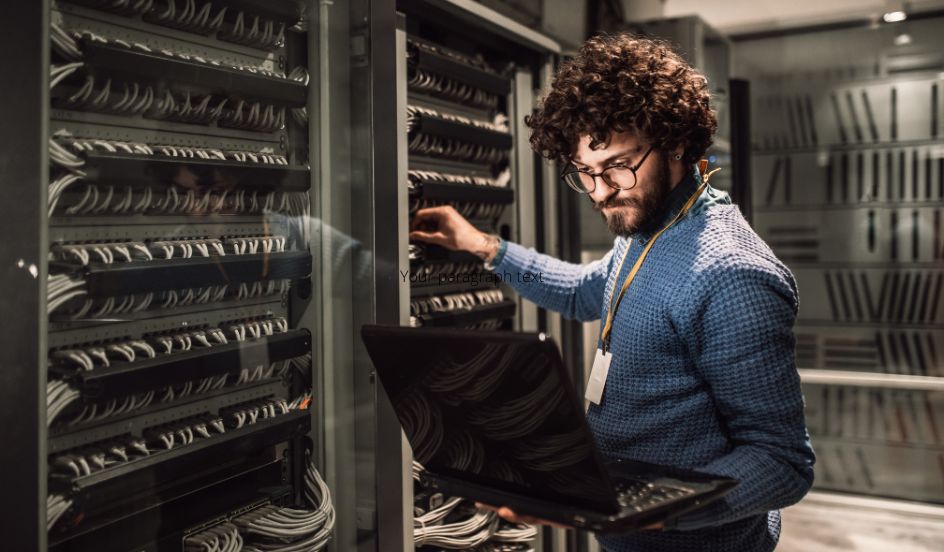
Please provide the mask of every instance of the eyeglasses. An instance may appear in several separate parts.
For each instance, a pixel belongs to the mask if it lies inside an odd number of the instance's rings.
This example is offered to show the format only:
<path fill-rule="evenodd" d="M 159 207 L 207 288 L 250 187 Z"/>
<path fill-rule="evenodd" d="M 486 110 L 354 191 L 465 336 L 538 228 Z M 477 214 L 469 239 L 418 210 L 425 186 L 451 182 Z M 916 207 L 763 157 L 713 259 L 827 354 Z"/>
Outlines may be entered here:
<path fill-rule="evenodd" d="M 644 155 L 636 165 L 630 166 L 620 163 L 609 166 L 598 173 L 594 173 L 586 169 L 580 169 L 571 164 L 562 172 L 561 177 L 571 188 L 579 193 L 586 194 L 594 193 L 596 186 L 596 180 L 599 176 L 606 185 L 613 189 L 620 190 L 628 190 L 634 188 L 637 182 L 637 172 L 653 149 L 651 145 Z"/>

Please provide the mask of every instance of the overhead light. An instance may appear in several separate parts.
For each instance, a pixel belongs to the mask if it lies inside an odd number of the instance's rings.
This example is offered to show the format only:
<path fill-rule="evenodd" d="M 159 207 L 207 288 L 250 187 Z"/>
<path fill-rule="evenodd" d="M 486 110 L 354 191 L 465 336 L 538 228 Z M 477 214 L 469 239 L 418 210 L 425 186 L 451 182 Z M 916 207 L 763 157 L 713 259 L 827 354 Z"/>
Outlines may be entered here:
<path fill-rule="evenodd" d="M 905 11 L 901 10 L 886 12 L 883 16 L 883 20 L 887 23 L 892 23 L 899 22 L 903 21 L 907 19 L 907 15 Z"/>
<path fill-rule="evenodd" d="M 894 45 L 898 46 L 902 46 L 906 45 L 911 44 L 912 38 L 910 34 L 906 33 L 901 33 L 894 38 Z"/>

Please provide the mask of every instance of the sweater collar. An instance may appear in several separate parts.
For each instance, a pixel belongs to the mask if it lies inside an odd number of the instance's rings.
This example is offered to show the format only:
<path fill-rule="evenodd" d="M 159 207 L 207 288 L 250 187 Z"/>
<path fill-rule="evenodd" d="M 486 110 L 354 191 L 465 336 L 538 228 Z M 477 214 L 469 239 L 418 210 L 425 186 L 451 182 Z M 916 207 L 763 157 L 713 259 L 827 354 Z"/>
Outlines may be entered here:
<path fill-rule="evenodd" d="M 702 179 L 697 167 L 692 167 L 692 169 L 684 176 L 682 180 L 669 194 L 666 200 L 667 207 L 664 215 L 659 225 L 649 230 L 635 233 L 631 238 L 643 244 L 647 243 L 652 236 L 672 220 L 678 214 L 692 194 L 697 190 L 701 183 Z"/>

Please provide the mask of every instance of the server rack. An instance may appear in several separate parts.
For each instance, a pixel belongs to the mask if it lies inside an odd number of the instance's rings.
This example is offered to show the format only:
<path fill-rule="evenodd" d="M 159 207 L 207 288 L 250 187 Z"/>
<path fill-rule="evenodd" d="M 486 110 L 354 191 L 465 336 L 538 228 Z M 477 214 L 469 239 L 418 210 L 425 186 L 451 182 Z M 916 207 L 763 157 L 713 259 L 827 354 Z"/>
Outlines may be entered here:
<path fill-rule="evenodd" d="M 333 482 L 348 483 L 347 450 L 324 445 L 345 444 L 333 420 L 337 411 L 352 408 L 353 384 L 324 369 L 324 361 L 344 358 L 336 349 L 353 331 L 324 332 L 323 293 L 350 276 L 351 268 L 323 262 L 340 249 L 319 224 L 336 222 L 341 212 L 323 207 L 321 168 L 344 160 L 338 149 L 322 147 L 321 112 L 333 90 L 322 77 L 344 71 L 329 52 L 349 30 L 349 13 L 312 2 L 64 0 L 60 2 L 32 2 L 10 9 L 2 28 L 22 49 L 5 48 L 4 60 L 18 75 L 5 81 L 7 125 L 4 130 L 6 191 L 19 199 L 6 205 L 3 226 L 16 244 L 3 250 L 5 311 L 3 411 L 19 421 L 4 438 L 13 453 L 2 457 L 10 481 L 6 507 L 15 550 L 181 550 L 207 542 L 263 541 L 267 536 L 250 528 L 285 505 L 308 510 L 305 534 L 310 546 L 322 549 L 334 533 L 353 534 L 353 507 L 335 516 L 321 471 Z M 359 492 L 350 487 L 340 501 L 350 504 Z"/>
<path fill-rule="evenodd" d="M 941 429 L 944 422 L 944 379 L 941 289 L 944 267 L 940 215 L 944 202 L 944 161 L 941 157 L 942 83 L 940 77 L 919 74 L 836 82 L 802 87 L 762 83 L 753 105 L 758 121 L 753 136 L 755 228 L 796 274 L 801 300 L 797 328 L 797 358 L 807 403 L 807 423 L 818 455 L 816 489 L 939 504 L 944 500 L 944 453 Z"/>
<path fill-rule="evenodd" d="M 363 112 L 372 118 L 371 147 L 360 166 L 374 174 L 373 188 L 361 197 L 370 198 L 372 228 L 368 232 L 377 261 L 374 267 L 375 295 L 369 302 L 382 322 L 407 325 L 538 329 L 537 308 L 522 304 L 509 290 L 491 282 L 473 281 L 487 274 L 478 258 L 407 242 L 410 214 L 423 205 L 452 204 L 481 227 L 528 245 L 535 245 L 535 193 L 546 177 L 546 169 L 529 149 L 522 119 L 534 106 L 538 89 L 546 82 L 557 44 L 471 1 L 437 1 L 400 1 L 394 6 L 364 5 L 371 40 L 359 77 L 373 84 Z M 376 445 L 385 465 L 377 467 L 378 509 L 377 525 L 379 541 L 405 550 L 426 544 L 423 550 L 432 550 L 437 542 L 414 536 L 414 506 L 425 512 L 447 497 L 418 495 L 414 504 L 412 455 L 399 430 L 399 424 L 381 393 L 378 399 L 377 433 L 397 436 Z M 475 516 L 466 503 L 448 513 L 446 523 Z M 484 543 L 494 531 L 485 525 L 474 529 Z"/>

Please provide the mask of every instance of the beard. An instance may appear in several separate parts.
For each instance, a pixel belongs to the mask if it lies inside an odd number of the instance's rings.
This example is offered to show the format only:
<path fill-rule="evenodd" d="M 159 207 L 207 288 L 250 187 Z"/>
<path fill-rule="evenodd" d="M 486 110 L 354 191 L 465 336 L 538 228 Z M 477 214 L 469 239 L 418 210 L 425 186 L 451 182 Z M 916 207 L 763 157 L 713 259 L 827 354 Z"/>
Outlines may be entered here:
<path fill-rule="evenodd" d="M 599 212 L 606 223 L 610 232 L 624 238 L 642 232 L 648 233 L 655 230 L 663 221 L 667 209 L 666 200 L 670 192 L 668 159 L 664 156 L 660 156 L 659 170 L 654 176 L 654 185 L 650 187 L 650 191 L 640 199 L 613 197 L 602 203 L 593 203 L 594 209 Z M 620 208 L 631 207 L 635 208 L 635 217 L 621 209 L 608 214 L 603 213 L 603 208 L 614 208 Z"/>

